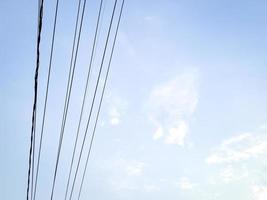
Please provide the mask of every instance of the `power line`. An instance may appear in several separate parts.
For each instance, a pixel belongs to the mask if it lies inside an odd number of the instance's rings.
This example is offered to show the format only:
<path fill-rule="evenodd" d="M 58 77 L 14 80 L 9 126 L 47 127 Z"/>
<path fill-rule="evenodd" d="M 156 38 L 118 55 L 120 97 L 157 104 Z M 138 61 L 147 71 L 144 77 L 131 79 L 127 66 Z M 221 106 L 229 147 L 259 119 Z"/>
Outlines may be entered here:
<path fill-rule="evenodd" d="M 40 59 L 40 47 L 41 35 L 42 27 L 43 9 L 43 0 L 42 0 L 40 4 L 40 6 L 38 18 L 38 22 L 37 41 L 37 52 L 36 66 L 34 82 L 34 99 L 32 116 L 32 120 L 31 137 L 30 149 L 29 158 L 28 174 L 27 189 L 27 200 L 29 200 L 30 181 L 31 171 L 31 161 L 33 150 L 34 143 L 33 145 L 36 129 L 36 113 L 38 89 L 38 78 Z"/>
<path fill-rule="evenodd" d="M 111 18 L 110 23 L 106 40 L 103 54 L 100 69 L 98 75 L 97 82 L 95 88 L 94 94 L 91 106 L 89 116 L 87 123 L 85 132 L 83 140 L 82 145 L 79 156 L 78 164 L 77 165 L 73 182 L 70 197 L 71 200 L 72 198 L 73 192 L 75 183 L 77 176 L 78 171 L 81 159 L 81 157 L 83 150 L 86 138 L 89 125 L 93 108 L 97 91 L 98 90 L 98 86 L 102 70 L 105 56 L 109 39 L 110 34 L 114 16 L 117 3 L 117 0 L 115 0 L 114 6 L 113 9 Z"/>
<path fill-rule="evenodd" d="M 124 4 L 124 0 L 122 2 L 122 3 L 121 7 L 118 21 L 117 26 L 113 43 L 110 57 L 108 65 L 108 67 L 105 79 L 103 88 L 99 105 L 98 109 L 95 123 L 91 139 L 89 149 L 87 156 L 86 162 L 84 170 L 80 187 L 78 196 L 78 200 L 80 199 L 80 197 L 85 176 L 88 164 L 88 161 L 91 153 L 92 145 L 94 140 L 95 134 L 96 129 L 99 116 L 101 108 L 103 98 L 105 90 L 108 77 L 110 69 L 110 67 L 113 55 L 115 45 L 117 37 L 117 35 L 121 19 Z"/>
<path fill-rule="evenodd" d="M 34 168 L 36 129 L 36 122 L 38 86 L 38 77 L 40 58 L 40 46 L 43 12 L 43 6 L 44 0 L 38 0 L 38 6 L 39 10 L 38 17 L 37 46 L 37 56 L 35 76 L 34 99 L 32 121 L 31 140 L 29 160 L 28 178 L 27 195 L 27 200 L 29 200 L 29 191 L 30 183 L 32 181 L 31 190 L 31 198 L 35 199 L 37 191 L 38 177 L 39 172 L 43 137 L 45 122 L 50 80 L 52 65 L 53 54 L 57 20 L 59 0 L 57 0 L 55 13 L 53 33 L 52 39 L 48 72 L 44 105 L 42 120 L 41 132 L 38 151 L 37 165 L 35 179 L 35 186 L 34 183 Z M 54 174 L 51 196 L 51 200 L 53 199 L 53 197 L 58 168 L 59 161 L 64 134 L 65 127 L 73 82 L 81 34 L 85 9 L 87 0 L 84 0 L 78 35 L 77 44 L 76 43 L 76 37 L 79 21 L 81 0 L 79 0 L 78 10 L 77 14 L 74 38 L 68 79 L 67 89 L 65 99 L 61 128 L 58 147 L 56 164 Z M 106 41 L 99 72 L 92 102 L 90 110 L 90 114 L 88 119 L 81 149 L 73 183 L 70 198 L 72 198 L 73 191 L 79 168 L 82 153 L 88 130 L 90 120 L 95 101 L 96 96 L 105 58 L 112 25 L 117 4 L 117 0 L 115 0 Z M 87 77 L 85 90 L 79 122 L 76 137 L 68 182 L 65 198 L 66 199 L 74 158 L 77 146 L 77 142 L 83 113 L 86 96 L 88 88 L 89 80 L 96 44 L 100 17 L 101 15 L 103 0 L 101 0 L 95 33 L 93 46 L 91 54 L 89 69 Z M 96 120 L 92 137 L 91 139 L 89 152 L 87 156 L 86 164 L 80 189 L 78 199 L 80 195 L 87 166 L 88 161 L 90 154 L 98 118 L 106 84 L 116 39 L 122 11 L 124 2 L 123 0 L 116 32 L 112 48 L 107 72 L 99 106 Z M 76 46 L 75 55 L 74 54 L 75 45 Z M 72 60 L 74 55 L 74 61 Z M 33 179 L 30 181 L 30 177 Z M 31 170 L 32 172 L 32 178 L 31 175 Z"/>
<path fill-rule="evenodd" d="M 51 194 L 51 200 L 53 199 L 54 190 L 55 186 L 55 183 L 57 175 L 58 166 L 61 150 L 63 139 L 65 127 L 67 116 L 69 104 L 72 88 L 73 80 L 76 66 L 77 56 L 79 48 L 80 39 L 83 22 L 85 9 L 87 0 L 84 0 L 83 8 L 82 11 L 81 20 L 79 28 L 77 43 L 76 49 L 73 66 L 72 70 L 71 79 L 70 78 L 70 72 L 69 74 L 68 85 L 65 98 L 65 102 L 63 116 L 61 130 L 60 134 L 58 150 L 57 154 L 56 165 L 54 173 L 52 189 Z M 72 62 L 73 54 L 72 56 L 70 65 L 71 67 Z M 75 34 L 76 36 L 76 32 L 75 30 Z M 77 22 L 76 25 L 77 27 Z"/>
<path fill-rule="evenodd" d="M 32 169 L 30 170 L 32 170 L 31 177 L 31 199 L 33 199 L 33 193 L 34 177 L 34 169 L 35 163 L 34 165 L 35 161 L 35 151 L 36 135 L 36 120 L 34 124 L 34 129 L 33 142 L 32 158 L 32 166 L 31 164 Z M 37 31 L 36 29 L 37 37 L 38 37 L 39 21 L 40 12 L 39 14 L 40 9 L 40 5 L 41 1 L 39 0 L 38 0 L 37 9 L 38 12 L 37 13 L 38 17 L 37 15 Z M 35 116 L 36 118 L 37 109 L 36 107 Z"/>
<path fill-rule="evenodd" d="M 70 181 L 71 174 L 73 166 L 74 159 L 76 151 L 78 139 L 79 136 L 81 123 L 84 110 L 84 107 L 87 94 L 89 80 L 91 69 L 93 59 L 94 55 L 97 38 L 98 32 L 99 23 L 101 15 L 103 0 L 101 0 L 100 5 L 99 11 L 98 13 L 97 24 L 96 26 L 94 38 L 92 50 L 91 54 L 89 67 L 87 76 L 85 89 L 80 114 L 78 126 L 76 134 L 75 142 L 73 151 L 71 163 L 68 178 L 67 185 L 65 193 L 65 200 L 67 199 L 67 195 Z"/>
<path fill-rule="evenodd" d="M 31 200 L 33 197 L 33 192 L 34 176 L 34 169 L 35 163 L 34 165 L 35 161 L 35 150 L 36 134 L 36 120 L 34 123 L 34 127 L 33 142 L 32 156 L 31 171 Z M 35 118 L 36 118 L 37 108 L 36 106 L 36 110 L 34 116 L 35 114 Z"/>
<path fill-rule="evenodd" d="M 43 138 L 43 134 L 45 121 L 47 104 L 48 94 L 49 89 L 50 79 L 52 64 L 53 55 L 54 47 L 55 36 L 56 32 L 57 20 L 58 10 L 59 0 L 57 0 L 56 5 L 54 19 L 53 31 L 52 36 L 51 46 L 49 62 L 48 73 L 47 78 L 47 82 L 46 89 L 44 106 L 43 113 L 42 121 L 40 138 L 39 145 L 37 162 L 37 166 L 35 179 L 34 194 L 33 199 L 35 200 L 37 187 L 39 171 L 39 167 L 41 154 L 42 144 Z"/>
<path fill-rule="evenodd" d="M 31 199 L 33 199 L 33 191 L 34 179 L 34 175 L 35 159 L 35 152 L 36 136 L 36 121 L 35 119 L 34 128 L 33 143 L 32 158 L 32 164 L 31 168 L 32 167 L 31 188 Z M 38 0 L 37 11 L 38 9 L 37 26 L 37 38 L 38 36 L 39 20 L 40 13 L 39 12 L 40 10 L 41 0 Z M 36 119 L 37 108 L 36 106 L 35 117 Z"/>

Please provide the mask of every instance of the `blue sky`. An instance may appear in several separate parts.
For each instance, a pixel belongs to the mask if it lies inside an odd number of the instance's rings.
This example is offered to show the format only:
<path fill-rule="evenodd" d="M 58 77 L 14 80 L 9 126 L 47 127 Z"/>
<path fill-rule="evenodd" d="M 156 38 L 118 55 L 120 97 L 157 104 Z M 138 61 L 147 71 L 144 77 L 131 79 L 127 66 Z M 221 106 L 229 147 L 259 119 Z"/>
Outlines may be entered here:
<path fill-rule="evenodd" d="M 267 38 L 267 5 L 267 1 L 197 0 L 136 1 L 126 0 L 125 8 L 116 47 L 110 75 L 82 196 L 83 199 L 136 199 L 229 200 L 267 200 L 267 154 L 267 58 Z M 33 92 L 33 81 L 35 65 L 35 55 L 37 2 L 29 0 L 1 1 L 0 52 L 0 110 L 1 114 L 0 127 L 0 156 L 2 160 L 0 167 L 0 193 L 2 199 L 19 199 L 26 194 L 27 166 L 29 146 Z M 59 135 L 73 30 L 75 13 L 77 1 L 67 1 L 61 0 L 60 6 L 50 91 L 48 105 L 37 197 L 41 200 L 49 197 Z M 61 158 L 59 175 L 57 180 L 55 198 L 60 198 L 64 192 L 67 178 L 67 174 L 76 129 L 88 64 L 97 7 L 96 1 L 88 1 L 77 66 Z M 45 1 L 44 22 L 41 46 L 41 63 L 37 130 L 40 131 L 40 122 L 43 103 L 53 16 L 54 1 Z M 93 78 L 96 74 L 107 26 L 105 26 L 110 15 L 112 1 L 106 0 L 94 69 Z M 88 99 L 86 109 L 88 115 L 90 102 Z M 85 118 L 82 125 L 84 131 Z M 92 86 L 95 80 L 91 79 Z"/>

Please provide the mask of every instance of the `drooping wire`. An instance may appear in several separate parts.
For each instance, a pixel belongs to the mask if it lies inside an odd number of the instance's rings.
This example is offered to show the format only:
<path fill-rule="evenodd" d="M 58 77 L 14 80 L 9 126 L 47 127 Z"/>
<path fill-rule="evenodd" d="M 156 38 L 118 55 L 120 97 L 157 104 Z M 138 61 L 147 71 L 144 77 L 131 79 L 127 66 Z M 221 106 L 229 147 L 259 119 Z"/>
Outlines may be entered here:
<path fill-rule="evenodd" d="M 30 146 L 29 161 L 28 169 L 27 188 L 27 194 L 26 196 L 27 200 L 29 200 L 29 195 L 30 185 L 32 162 L 33 152 L 34 140 L 36 129 L 36 113 L 37 105 L 38 85 L 38 78 L 40 59 L 40 49 L 41 33 L 42 29 L 43 9 L 43 0 L 40 3 L 40 7 L 38 17 L 38 22 L 37 41 L 37 47 L 36 51 L 37 55 L 36 64 L 35 74 L 34 83 L 34 98 L 32 115 L 32 119 L 31 138 Z"/>
<path fill-rule="evenodd" d="M 54 173 L 53 182 L 52 188 L 51 195 L 50 199 L 52 200 L 53 198 L 55 185 L 57 174 L 58 167 L 61 150 L 64 134 L 65 127 L 68 111 L 69 104 L 72 88 L 73 80 L 75 72 L 77 57 L 79 48 L 80 38 L 81 35 L 83 22 L 86 5 L 87 0 L 84 0 L 83 6 L 82 9 L 81 19 L 79 29 L 77 43 L 76 48 L 73 65 L 71 73 L 71 79 L 70 76 L 70 72 L 69 75 L 68 84 L 65 99 L 65 103 L 64 107 L 62 123 L 59 141 L 57 155 L 56 164 Z M 72 56 L 70 67 L 72 63 Z"/>
<path fill-rule="evenodd" d="M 97 38 L 99 26 L 99 22 L 101 17 L 102 6 L 103 4 L 103 0 L 101 0 L 98 15 L 97 21 L 94 38 L 93 45 L 90 58 L 90 62 L 88 71 L 87 75 L 86 84 L 83 97 L 82 105 L 80 113 L 79 121 L 77 130 L 76 135 L 75 142 L 74 146 L 73 151 L 70 168 L 68 178 L 67 185 L 65 193 L 65 200 L 67 199 L 67 197 L 69 186 L 71 175 L 72 170 L 73 166 L 74 159 L 77 147 L 77 144 L 79 136 L 81 123 L 83 115 L 85 102 L 87 94 L 88 87 L 90 74 L 91 74 L 91 69 L 94 55 Z"/>
<path fill-rule="evenodd" d="M 109 39 L 114 16 L 117 3 L 117 0 L 115 0 L 109 27 L 107 36 L 105 44 L 104 51 L 102 57 L 102 59 L 100 69 L 98 75 L 97 82 L 95 87 L 94 94 L 92 102 L 90 109 L 90 111 L 88 119 L 86 126 L 86 128 L 83 140 L 81 149 L 79 155 L 78 163 L 75 172 L 74 179 L 72 185 L 70 196 L 69 200 L 70 199 L 72 199 L 73 192 L 77 176 L 78 171 L 80 164 L 82 154 L 86 138 L 88 130 L 91 117 L 93 108 L 94 105 L 99 83 L 102 70 L 105 56 Z"/>
<path fill-rule="evenodd" d="M 41 131 L 39 143 L 38 155 L 37 160 L 36 173 L 35 178 L 35 182 L 33 198 L 35 200 L 37 190 L 38 178 L 39 172 L 40 160 L 42 147 L 43 135 L 45 122 L 47 103 L 49 91 L 50 78 L 52 65 L 53 55 L 54 47 L 54 43 L 55 39 L 57 22 L 58 10 L 59 0 L 57 0 L 55 10 L 54 21 L 52 37 L 50 53 L 49 63 L 47 79 L 46 89 L 44 105 L 42 120 Z"/>
<path fill-rule="evenodd" d="M 94 140 L 95 134 L 96 129 L 99 116 L 103 99 L 106 87 L 106 85 L 110 69 L 110 67 L 114 51 L 114 49 L 116 42 L 118 31 L 121 19 L 123 9 L 124 5 L 124 0 L 122 2 L 122 3 L 121 7 L 118 21 L 115 34 L 114 39 L 112 46 L 111 53 L 110 57 L 106 74 L 104 82 L 104 85 L 102 91 L 99 105 L 93 131 L 91 138 L 88 154 L 87 155 L 85 167 L 83 172 L 82 179 L 80 187 L 78 196 L 78 200 L 80 199 L 80 197 L 84 181 L 85 175 L 87 170 L 88 162 L 91 153 L 92 145 Z"/>

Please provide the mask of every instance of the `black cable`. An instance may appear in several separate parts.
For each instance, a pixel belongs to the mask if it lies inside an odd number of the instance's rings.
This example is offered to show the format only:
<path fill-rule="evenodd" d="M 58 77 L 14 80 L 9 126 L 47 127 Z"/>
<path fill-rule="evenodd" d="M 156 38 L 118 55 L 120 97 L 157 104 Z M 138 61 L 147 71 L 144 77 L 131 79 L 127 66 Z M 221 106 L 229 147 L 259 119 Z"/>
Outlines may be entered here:
<path fill-rule="evenodd" d="M 38 86 L 38 78 L 40 59 L 40 47 L 41 35 L 42 27 L 43 9 L 43 0 L 42 0 L 40 6 L 38 18 L 38 25 L 37 44 L 37 54 L 36 65 L 34 83 L 34 99 L 33 106 L 32 119 L 31 138 L 30 148 L 29 159 L 27 186 L 27 197 L 26 195 L 27 200 L 29 200 L 30 181 L 31 173 L 31 164 L 32 166 L 31 160 L 33 151 L 33 147 L 34 137 L 36 126 L 36 110 L 37 104 Z"/>
<path fill-rule="evenodd" d="M 87 75 L 86 84 L 85 88 L 84 93 L 80 114 L 78 126 L 76 134 L 76 137 L 73 151 L 71 163 L 68 178 L 67 185 L 65 193 L 65 200 L 67 199 L 67 195 L 69 187 L 70 179 L 73 166 L 74 159 L 76 151 L 78 139 L 79 137 L 81 123 L 84 110 L 84 107 L 87 94 L 89 80 L 91 69 L 92 64 L 94 55 L 97 38 L 98 32 L 99 23 L 102 9 L 103 0 L 101 0 L 100 5 L 99 11 L 98 13 L 97 24 L 96 26 L 94 38 L 92 50 L 90 58 L 90 62 L 88 71 Z"/>
<path fill-rule="evenodd" d="M 94 140 L 95 134 L 96 129 L 99 116 L 101 108 L 103 98 L 105 90 L 108 77 L 110 69 L 110 67 L 113 55 L 115 45 L 117 37 L 117 35 L 121 19 L 124 4 L 124 0 L 122 2 L 122 3 L 120 11 L 119 17 L 115 34 L 113 43 L 110 57 L 109 61 L 106 75 L 103 88 L 99 105 L 98 109 L 95 123 L 91 139 L 89 149 L 87 156 L 86 162 L 84 170 L 80 187 L 78 196 L 78 200 L 80 199 L 80 197 L 85 176 L 88 164 L 88 161 L 91 153 L 92 145 Z"/>
<path fill-rule="evenodd" d="M 58 150 L 57 155 L 56 166 L 55 168 L 53 182 L 51 194 L 51 200 L 53 199 L 54 190 L 55 186 L 55 183 L 57 175 L 58 166 L 59 160 L 62 144 L 64 133 L 65 127 L 68 111 L 69 104 L 72 88 L 73 80 L 75 72 L 77 57 L 78 52 L 79 48 L 80 39 L 83 22 L 84 14 L 87 0 L 84 0 L 83 8 L 82 12 L 80 25 L 79 28 L 77 43 L 75 55 L 74 60 L 71 77 L 70 84 L 68 79 L 69 90 L 67 89 L 65 100 L 65 103 L 63 116 L 61 130 L 60 134 Z"/>
<path fill-rule="evenodd" d="M 43 112 L 42 121 L 40 138 L 39 145 L 38 153 L 37 164 L 35 180 L 34 192 L 33 199 L 35 200 L 37 188 L 38 178 L 39 173 L 39 169 L 41 153 L 43 136 L 44 127 L 46 114 L 47 101 L 48 97 L 48 93 L 49 89 L 50 79 L 52 64 L 54 47 L 54 43 L 56 31 L 57 21 L 58 10 L 59 0 L 57 0 L 56 4 L 54 20 L 53 30 L 52 37 L 50 54 L 49 63 L 47 80 L 46 89 L 45 99 Z"/>
<path fill-rule="evenodd" d="M 33 199 L 33 191 L 34 179 L 34 175 L 35 159 L 35 153 L 36 137 L 36 121 L 35 119 L 34 128 L 33 142 L 33 146 L 32 161 L 32 173 L 31 177 L 32 175 L 31 180 L 31 199 Z M 38 32 L 39 22 L 39 18 L 40 14 L 39 12 L 40 10 L 41 0 L 38 0 L 37 11 L 38 9 L 37 26 L 37 38 L 38 36 Z M 36 108 L 35 115 L 36 118 L 36 113 L 38 112 L 37 110 L 37 106 Z"/>
<path fill-rule="evenodd" d="M 107 48 L 108 43 L 111 30 L 112 24 L 113 24 L 113 20 L 115 12 L 116 4 L 117 4 L 117 0 L 115 0 L 114 6 L 113 9 L 112 16 L 110 22 L 109 28 L 107 36 L 104 50 L 103 54 L 100 68 L 98 76 L 97 81 L 95 88 L 94 94 L 90 110 L 89 117 L 87 123 L 85 132 L 83 140 L 82 145 L 79 156 L 78 164 L 77 165 L 73 182 L 70 197 L 71 200 L 72 198 L 75 182 L 77 177 L 77 174 L 79 167 L 81 159 L 81 157 L 85 142 L 89 125 L 94 104 L 99 82 L 101 73 L 102 71 L 104 60 Z"/>
<path fill-rule="evenodd" d="M 33 145 L 32 156 L 31 175 L 31 200 L 33 197 L 33 189 L 34 179 L 34 175 L 35 159 L 35 151 L 36 135 L 36 121 L 35 119 L 34 126 L 33 141 Z M 35 114 L 35 118 L 36 118 L 37 108 L 36 106 Z"/>
<path fill-rule="evenodd" d="M 32 158 L 32 166 L 31 164 L 32 169 L 30 170 L 32 170 L 31 177 L 32 175 L 31 180 L 31 199 L 33 199 L 33 193 L 34 177 L 34 169 L 35 163 L 34 165 L 35 161 L 35 151 L 36 135 L 36 122 L 35 120 L 34 127 L 33 142 Z M 37 9 L 38 10 L 37 15 L 37 31 L 36 29 L 37 37 L 38 37 L 39 21 L 40 12 L 39 14 L 40 9 L 40 5 L 41 1 L 39 0 L 38 0 Z M 35 113 L 36 116 L 37 111 L 37 107 Z"/>

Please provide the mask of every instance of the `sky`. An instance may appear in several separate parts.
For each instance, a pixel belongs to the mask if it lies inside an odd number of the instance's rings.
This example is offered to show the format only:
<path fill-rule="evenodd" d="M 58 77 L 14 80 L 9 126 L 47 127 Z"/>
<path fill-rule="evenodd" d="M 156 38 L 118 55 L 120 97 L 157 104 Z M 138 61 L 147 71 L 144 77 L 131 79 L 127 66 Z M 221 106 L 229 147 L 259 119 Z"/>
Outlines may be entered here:
<path fill-rule="evenodd" d="M 262 0 L 248 1 L 242 0 L 125 0 L 125 6 L 106 90 L 82 194 L 81 199 L 140 200 L 151 199 L 190 200 L 267 200 L 267 36 L 267 2 Z M 10 1 L 0 1 L 0 44 L 0 114 L 0 195 L 3 200 L 21 199 L 26 198 L 27 176 L 36 53 L 36 45 L 37 1 L 30 0 Z M 40 200 L 48 199 L 50 194 L 59 136 L 71 49 L 77 0 L 68 1 L 60 0 L 58 22 L 45 127 L 43 148 L 38 182 L 37 197 Z M 59 172 L 55 190 L 55 199 L 61 199 L 65 189 L 84 88 L 99 1 L 89 0 L 87 5 L 76 70 L 59 167 Z M 41 44 L 41 60 L 39 80 L 37 132 L 40 133 L 41 121 L 50 48 L 55 1 L 45 0 L 44 21 Z M 93 70 L 82 128 L 83 132 L 100 61 L 113 1 L 105 0 L 104 10 Z M 80 163 L 84 166 L 85 158 Z M 78 186 L 74 193 L 76 198 Z M 87 141 L 85 151 L 89 147 Z"/>

